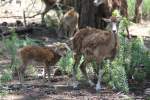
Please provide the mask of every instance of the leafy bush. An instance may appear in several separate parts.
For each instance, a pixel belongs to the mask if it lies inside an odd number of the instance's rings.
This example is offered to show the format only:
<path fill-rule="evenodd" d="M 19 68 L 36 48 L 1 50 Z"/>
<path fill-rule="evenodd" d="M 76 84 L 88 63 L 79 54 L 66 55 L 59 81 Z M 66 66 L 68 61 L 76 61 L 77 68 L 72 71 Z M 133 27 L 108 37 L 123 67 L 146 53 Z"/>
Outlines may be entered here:
<path fill-rule="evenodd" d="M 105 61 L 104 66 L 105 73 L 103 77 L 104 77 L 104 81 L 107 85 L 108 82 L 108 85 L 115 89 L 120 90 L 127 93 L 129 90 L 128 85 L 126 72 L 125 67 L 125 61 L 126 59 L 124 51 L 126 44 L 124 44 L 125 37 L 121 35 L 120 36 L 120 47 L 119 52 L 116 58 L 111 62 Z"/>
<path fill-rule="evenodd" d="M 143 81 L 144 82 L 146 74 L 147 73 L 143 72 L 145 71 L 140 68 L 135 68 L 135 70 L 133 74 L 134 80 L 138 81 L 138 83 L 139 81 L 141 85 Z"/>
<path fill-rule="evenodd" d="M 18 41 L 18 39 L 15 33 L 12 33 L 12 36 L 9 38 L 3 38 L 3 42 L 4 44 L 6 49 L 11 56 L 11 66 L 9 67 L 14 68 L 12 67 L 16 65 L 15 61 L 16 63 L 16 55 L 17 51 L 16 53 L 18 46 L 17 48 L 16 41 Z"/>
<path fill-rule="evenodd" d="M 141 83 L 145 78 L 145 75 L 149 73 L 150 71 L 150 56 L 148 51 L 145 51 L 143 42 L 141 38 L 136 38 L 129 41 L 125 38 L 123 37 L 125 36 L 120 35 L 120 48 L 119 53 L 115 60 L 111 63 L 111 66 L 108 65 L 108 62 L 104 64 L 105 68 L 105 73 L 107 73 L 108 74 L 104 74 L 104 81 L 114 88 L 121 90 L 125 92 L 128 92 L 128 86 L 127 79 L 131 78 L 133 76 L 136 78 L 134 79 L 140 80 Z M 142 63 L 143 67 L 144 65 L 146 70 L 144 71 L 137 69 L 139 70 L 136 70 Z"/>
<path fill-rule="evenodd" d="M 63 73 L 65 73 L 69 75 L 72 75 L 73 63 L 74 65 L 73 52 L 72 51 L 68 51 L 67 55 L 61 58 L 59 62 L 58 63 L 59 66 Z M 81 72 L 79 66 L 77 70 L 77 75 L 76 76 L 78 80 L 81 80 Z M 81 60 L 79 65 L 78 66 L 83 62 L 83 57 L 81 57 Z"/>
<path fill-rule="evenodd" d="M 59 65 L 61 70 L 65 73 L 71 74 L 72 70 L 73 62 L 73 56 L 71 51 L 68 51 L 67 55 L 60 59 L 59 63 L 58 61 L 58 65 Z"/>
<path fill-rule="evenodd" d="M 4 70 L 4 72 L 3 72 L 1 77 L 0 78 L 0 83 L 5 83 L 12 80 L 12 71 L 10 70 Z"/>

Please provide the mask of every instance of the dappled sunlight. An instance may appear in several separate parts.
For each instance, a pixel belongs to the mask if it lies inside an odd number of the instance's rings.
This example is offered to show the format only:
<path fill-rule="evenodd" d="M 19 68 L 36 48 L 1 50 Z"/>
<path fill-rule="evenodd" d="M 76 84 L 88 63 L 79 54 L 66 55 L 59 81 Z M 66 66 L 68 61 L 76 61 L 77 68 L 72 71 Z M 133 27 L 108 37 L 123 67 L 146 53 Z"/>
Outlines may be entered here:
<path fill-rule="evenodd" d="M 150 37 L 150 21 L 144 21 L 140 24 L 133 24 L 135 23 L 131 24 L 131 26 L 129 27 L 129 31 L 131 35 L 136 36 L 149 37 Z"/>

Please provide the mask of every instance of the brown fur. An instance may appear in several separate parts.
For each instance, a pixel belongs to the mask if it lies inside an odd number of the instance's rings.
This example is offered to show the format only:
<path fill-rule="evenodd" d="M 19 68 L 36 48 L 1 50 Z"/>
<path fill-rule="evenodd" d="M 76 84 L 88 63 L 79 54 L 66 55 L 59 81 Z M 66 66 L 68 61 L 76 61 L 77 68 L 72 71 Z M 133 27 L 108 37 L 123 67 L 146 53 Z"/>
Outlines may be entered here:
<path fill-rule="evenodd" d="M 28 64 L 32 61 L 35 61 L 41 64 L 44 64 L 44 69 L 46 72 L 44 75 L 44 78 L 43 78 L 45 82 L 45 77 L 47 72 L 48 75 L 48 80 L 50 83 L 50 69 L 51 67 L 49 66 L 54 66 L 59 60 L 61 56 L 57 53 L 59 52 L 54 51 L 57 49 L 54 47 L 49 47 L 33 46 L 26 46 L 22 48 L 19 51 L 20 58 L 22 62 L 22 64 L 19 68 L 19 71 L 20 81 L 23 82 L 24 73 Z M 60 48 L 62 48 L 61 46 Z"/>
<path fill-rule="evenodd" d="M 111 48 L 110 47 L 107 51 L 109 50 L 110 51 L 116 47 L 114 47 L 112 46 L 117 46 L 118 44 L 118 39 L 116 43 L 115 38 L 111 32 L 98 29 L 92 28 L 84 28 L 82 29 L 75 34 L 73 40 L 73 50 L 76 52 L 80 53 L 84 53 L 83 51 L 87 48 L 89 48 L 94 51 L 94 49 L 96 49 L 98 47 L 103 46 L 101 47 L 105 48 L 103 47 L 108 48 L 107 46 L 110 46 Z M 116 45 L 114 44 L 117 43 Z"/>
<path fill-rule="evenodd" d="M 61 36 L 65 35 L 66 37 L 70 37 L 74 35 L 74 32 L 78 30 L 78 24 L 79 16 L 78 11 L 77 13 L 73 7 L 72 9 L 71 9 L 65 13 L 63 19 L 62 17 L 59 29 L 59 36 Z"/>
<path fill-rule="evenodd" d="M 86 64 L 92 62 L 94 59 L 96 62 L 98 66 L 101 62 L 103 60 L 107 58 L 114 58 L 118 49 L 118 43 L 119 45 L 118 38 L 117 34 L 112 33 L 112 32 L 100 30 L 101 29 L 89 28 L 84 28 L 82 29 L 81 29 L 74 35 L 73 40 L 73 49 L 75 53 L 74 58 L 75 58 L 75 62 L 73 68 L 74 75 L 76 75 L 76 70 L 81 58 L 81 54 L 82 55 L 84 56 L 84 60 L 82 64 L 81 63 L 80 68 L 82 72 L 88 81 L 88 77 L 86 71 Z"/>

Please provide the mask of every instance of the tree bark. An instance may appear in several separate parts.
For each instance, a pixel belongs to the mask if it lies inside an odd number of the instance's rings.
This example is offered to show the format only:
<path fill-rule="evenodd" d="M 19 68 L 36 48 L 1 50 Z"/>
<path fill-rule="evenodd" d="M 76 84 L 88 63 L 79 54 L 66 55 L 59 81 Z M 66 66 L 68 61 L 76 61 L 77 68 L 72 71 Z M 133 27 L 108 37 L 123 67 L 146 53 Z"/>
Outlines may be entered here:
<path fill-rule="evenodd" d="M 121 15 L 125 16 L 123 17 L 128 17 L 128 7 L 127 0 L 121 0 Z"/>
<path fill-rule="evenodd" d="M 93 0 L 79 0 L 81 1 L 80 10 L 81 10 L 80 15 L 80 28 L 82 28 L 88 26 L 95 27 L 95 6 L 93 4 Z"/>
<path fill-rule="evenodd" d="M 137 23 L 141 23 L 142 19 L 142 4 L 143 0 L 136 0 L 135 11 L 134 22 Z"/>

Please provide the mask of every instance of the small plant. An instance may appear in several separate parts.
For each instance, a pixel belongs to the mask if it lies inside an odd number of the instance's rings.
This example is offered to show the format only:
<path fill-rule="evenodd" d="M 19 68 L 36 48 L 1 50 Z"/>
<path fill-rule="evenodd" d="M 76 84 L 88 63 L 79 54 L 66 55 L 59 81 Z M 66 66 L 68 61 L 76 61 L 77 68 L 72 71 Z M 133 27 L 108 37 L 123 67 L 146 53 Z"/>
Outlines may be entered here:
<path fill-rule="evenodd" d="M 109 83 L 107 84 L 110 86 L 114 89 L 120 90 L 126 93 L 129 91 L 127 80 L 125 69 L 123 65 L 123 59 L 120 59 L 120 57 L 118 57 L 109 65 L 108 61 L 107 63 L 106 61 L 104 65 L 105 73 L 103 77 L 104 77 L 103 79 L 105 83 Z"/>
<path fill-rule="evenodd" d="M 134 79 L 134 80 L 138 81 L 138 84 L 140 81 L 141 85 L 145 79 L 146 74 L 144 70 L 140 68 L 136 68 L 133 75 Z"/>
<path fill-rule="evenodd" d="M 58 65 L 59 65 L 61 70 L 63 71 L 61 72 L 68 74 L 68 75 L 72 75 L 72 71 L 74 62 L 73 57 L 73 52 L 72 51 L 68 51 L 67 55 L 64 57 L 62 57 L 58 63 Z M 78 71 L 76 76 L 79 81 L 81 78 L 81 72 L 78 66 L 77 72 Z M 83 57 L 81 57 L 81 60 L 79 66 L 83 60 Z"/>
<path fill-rule="evenodd" d="M 10 70 L 4 70 L 4 72 L 3 72 L 1 77 L 0 78 L 1 83 L 5 83 L 12 80 L 12 71 Z"/>
<path fill-rule="evenodd" d="M 8 93 L 8 91 L 0 89 L 0 98 L 3 100 L 2 97 L 7 95 Z"/>
<path fill-rule="evenodd" d="M 59 65 L 61 70 L 65 73 L 71 74 L 72 70 L 73 62 L 73 56 L 71 51 L 68 51 L 67 55 L 65 57 L 61 58 L 59 62 L 58 61 L 58 65 Z"/>

